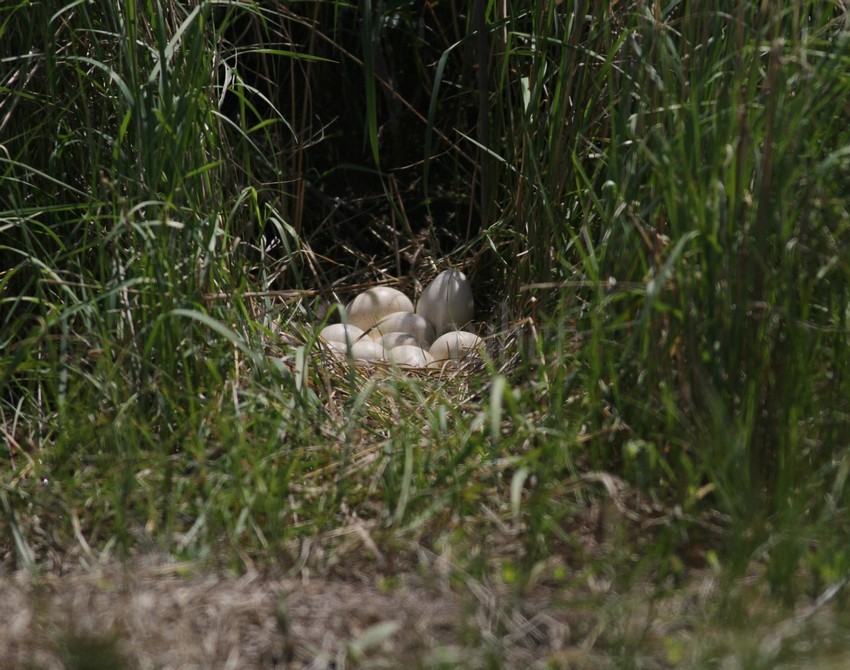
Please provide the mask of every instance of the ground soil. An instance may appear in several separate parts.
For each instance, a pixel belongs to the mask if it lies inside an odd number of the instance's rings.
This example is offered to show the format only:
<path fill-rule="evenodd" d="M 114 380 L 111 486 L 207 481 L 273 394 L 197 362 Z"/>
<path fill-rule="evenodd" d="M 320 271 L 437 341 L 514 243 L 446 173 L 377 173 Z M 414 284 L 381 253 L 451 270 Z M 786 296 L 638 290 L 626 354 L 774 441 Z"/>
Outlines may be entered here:
<path fill-rule="evenodd" d="M 165 669 L 210 668 L 485 667 L 495 654 L 503 667 L 592 667 L 592 653 L 570 648 L 571 618 L 544 593 L 517 606 L 515 600 L 473 583 L 457 584 L 411 575 L 393 578 L 390 585 L 365 581 L 288 579 L 254 571 L 238 576 L 199 571 L 197 565 L 160 561 L 129 566 L 116 563 L 78 570 L 64 575 L 34 576 L 22 571 L 0 577 L 0 595 L 6 622 L 0 629 L 0 668 L 160 668 Z M 568 666 L 558 662 L 567 655 L 573 660 Z"/>

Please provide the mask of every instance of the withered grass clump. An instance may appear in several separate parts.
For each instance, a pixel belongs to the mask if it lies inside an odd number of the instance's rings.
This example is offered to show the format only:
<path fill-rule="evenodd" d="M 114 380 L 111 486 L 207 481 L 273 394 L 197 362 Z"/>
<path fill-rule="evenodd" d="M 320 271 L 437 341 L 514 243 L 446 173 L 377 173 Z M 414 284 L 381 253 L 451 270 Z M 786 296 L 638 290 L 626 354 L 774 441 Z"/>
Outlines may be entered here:
<path fill-rule="evenodd" d="M 30 578 L 23 576 L 0 584 L 0 592 L 13 613 L 0 635 L 0 648 L 4 649 L 3 667 L 72 668 L 140 667 L 177 668 L 212 666 L 263 668 L 338 667 L 347 663 L 413 663 L 415 668 L 445 659 L 477 664 L 483 661 L 489 640 L 482 639 L 482 632 L 499 637 L 499 643 L 512 658 L 531 663 L 563 647 L 568 640 L 567 611 L 544 598 L 521 609 L 513 599 L 479 586 L 460 595 L 447 586 L 398 583 L 381 587 L 360 582 L 286 580 L 252 573 L 230 578 L 195 572 L 195 565 L 149 562 L 145 565 L 126 566 L 104 565 L 92 572 L 54 577 Z"/>

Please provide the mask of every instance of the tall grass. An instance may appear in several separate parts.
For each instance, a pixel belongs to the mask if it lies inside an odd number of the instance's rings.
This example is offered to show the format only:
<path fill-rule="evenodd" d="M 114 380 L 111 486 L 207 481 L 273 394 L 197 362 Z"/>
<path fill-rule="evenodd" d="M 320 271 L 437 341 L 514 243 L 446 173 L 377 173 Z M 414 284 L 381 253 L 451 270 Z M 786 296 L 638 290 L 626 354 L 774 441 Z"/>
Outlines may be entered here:
<path fill-rule="evenodd" d="M 530 284 L 544 309 L 545 395 L 562 400 L 564 384 L 588 403 L 581 418 L 611 438 L 595 440 L 587 458 L 594 466 L 621 471 L 646 489 L 678 500 L 687 512 L 711 501 L 745 540 L 744 565 L 754 553 L 767 560 L 777 588 L 789 588 L 790 574 L 829 545 L 830 556 L 846 538 L 837 529 L 845 495 L 843 467 L 847 410 L 847 268 L 842 253 L 848 220 L 843 200 L 848 178 L 846 112 L 835 107 L 848 86 L 846 15 L 834 6 L 814 2 L 771 7 L 742 2 L 731 12 L 696 7 L 692 3 L 640 4 L 619 12 L 601 3 L 576 3 L 560 12 L 509 6 L 491 31 L 500 56 L 493 146 L 503 146 L 502 181 L 507 190 L 500 226 L 512 230 L 514 255 L 529 254 L 512 272 L 514 296 Z M 573 415 L 560 400 L 549 408 L 553 427 L 563 426 Z M 802 537 L 799 519 L 818 539 Z M 543 467 L 557 479 L 563 470 Z"/>
<path fill-rule="evenodd" d="M 651 531 L 652 544 L 622 528 L 615 563 L 681 576 L 692 554 L 733 578 L 759 567 L 768 585 L 791 600 L 844 579 L 847 571 L 848 285 L 850 127 L 843 102 L 850 86 L 846 9 L 826 2 L 737 3 L 727 11 L 691 3 L 594 3 L 564 2 L 348 6 L 344 3 L 74 3 L 58 9 L 27 1 L 1 11 L 0 149 L 0 409 L 6 444 L 1 492 L 14 551 L 5 560 L 34 568 L 81 554 L 86 561 L 152 548 L 177 554 L 335 569 L 344 555 L 386 566 L 419 544 L 456 545 L 470 575 L 483 576 L 497 561 L 504 579 L 531 580 L 548 557 L 585 555 L 575 533 L 602 499 L 639 500 L 628 522 Z M 476 372 L 452 379 L 381 379 L 316 356 L 313 333 L 323 311 L 312 295 L 345 300 L 344 286 L 412 271 L 421 280 L 446 260 L 464 267 L 474 279 L 494 358 Z"/>
<path fill-rule="evenodd" d="M 7 101 L 3 255 L 5 262 L 3 319 L 7 357 L 2 373 L 7 420 L 49 451 L 31 461 L 36 478 L 63 488 L 52 493 L 71 502 L 93 485 L 104 487 L 92 519 L 95 528 L 104 521 L 124 544 L 141 517 L 149 528 L 172 529 L 183 505 L 173 465 L 175 455 L 203 462 L 207 431 L 221 431 L 203 424 L 220 412 L 206 401 L 213 388 L 223 391 L 243 360 L 255 357 L 263 321 L 247 324 L 246 303 L 240 299 L 249 278 L 233 258 L 234 238 L 247 228 L 245 217 L 261 207 L 250 190 L 240 190 L 236 165 L 225 142 L 224 122 L 215 105 L 218 32 L 208 3 L 183 12 L 176 6 L 158 6 L 142 15 L 135 3 L 69 6 L 53 15 L 45 5 L 21 5 L 9 18 L 6 30 L 26 41 L 9 59 L 12 83 L 21 87 Z M 210 494 L 221 482 L 205 483 L 201 472 L 200 490 Z M 245 327 L 231 330 L 237 317 Z M 42 44 L 46 35 L 58 43 Z"/>

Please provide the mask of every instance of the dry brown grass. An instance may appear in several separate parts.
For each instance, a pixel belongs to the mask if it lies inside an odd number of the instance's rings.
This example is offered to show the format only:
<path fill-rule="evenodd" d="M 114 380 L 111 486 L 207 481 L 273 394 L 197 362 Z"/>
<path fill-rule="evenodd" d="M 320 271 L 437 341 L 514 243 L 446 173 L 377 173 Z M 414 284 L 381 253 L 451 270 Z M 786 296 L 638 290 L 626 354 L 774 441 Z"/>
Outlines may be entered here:
<path fill-rule="evenodd" d="M 724 626 L 707 615 L 719 594 L 710 574 L 693 572 L 676 594 L 662 598 L 637 584 L 629 593 L 617 593 L 603 577 L 591 578 L 582 590 L 563 589 L 543 579 L 519 595 L 511 589 L 447 574 L 445 556 L 434 561 L 429 579 L 411 572 L 385 579 L 360 573 L 348 579 L 293 579 L 255 570 L 241 576 L 201 571 L 198 565 L 151 558 L 128 565 L 110 563 L 61 575 L 32 576 L 21 572 L 0 579 L 0 597 L 6 617 L 0 632 L 0 668 L 76 669 L 303 668 L 560 668 L 564 669 L 709 667 L 762 668 L 847 667 L 840 612 L 827 602 L 789 615 L 768 598 L 755 596 L 746 603 L 750 627 Z"/>
<path fill-rule="evenodd" d="M 565 653 L 571 643 L 569 613 L 546 598 L 530 599 L 520 607 L 508 596 L 471 582 L 459 589 L 440 579 L 427 584 L 409 574 L 385 588 L 362 581 L 294 580 L 253 572 L 240 577 L 196 573 L 193 565 L 149 562 L 131 567 L 111 564 L 62 576 L 32 577 L 20 572 L 0 582 L 0 598 L 8 615 L 0 634 L 0 668 L 73 668 L 114 667 L 143 668 L 264 668 L 425 667 L 484 667 L 487 655 L 497 649 L 511 667 L 532 667 Z"/>
<path fill-rule="evenodd" d="M 478 517 L 452 520 L 456 541 L 421 536 L 407 543 L 388 542 L 373 521 L 351 518 L 349 524 L 293 544 L 291 554 L 302 558 L 285 573 L 283 566 L 250 563 L 242 575 L 220 566 L 152 556 L 121 562 L 75 551 L 40 576 L 21 571 L 0 575 L 0 598 L 6 617 L 0 629 L 0 669 L 195 668 L 559 668 L 563 669 L 646 668 L 846 668 L 847 626 L 839 604 L 840 589 L 824 593 L 816 604 L 793 612 L 780 606 L 757 577 L 728 584 L 712 568 L 696 564 L 666 578 L 642 568 L 637 546 L 652 542 L 653 528 L 664 519 L 625 483 L 609 475 L 586 476 L 585 482 L 600 485 L 607 494 L 580 513 L 563 529 L 570 539 L 518 580 L 510 574 L 522 554 L 522 531 L 485 508 Z M 475 564 L 477 555 L 484 562 L 476 576 L 463 567 Z M 629 563 L 638 579 L 625 579 L 621 572 Z M 717 615 L 724 611 L 734 613 L 729 621 Z"/>

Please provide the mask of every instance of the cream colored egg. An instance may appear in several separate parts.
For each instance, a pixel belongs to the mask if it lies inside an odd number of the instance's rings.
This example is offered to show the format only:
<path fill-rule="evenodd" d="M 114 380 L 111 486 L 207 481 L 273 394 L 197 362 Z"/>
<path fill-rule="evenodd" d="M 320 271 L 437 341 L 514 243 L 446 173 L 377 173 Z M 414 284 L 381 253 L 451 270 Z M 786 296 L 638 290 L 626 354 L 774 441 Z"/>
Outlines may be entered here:
<path fill-rule="evenodd" d="M 349 324 L 336 323 L 325 326 L 320 332 L 320 337 L 326 342 L 332 342 L 352 344 L 364 335 L 364 331 L 356 326 Z"/>
<path fill-rule="evenodd" d="M 418 346 L 428 347 L 435 337 L 434 330 L 430 323 L 422 317 L 411 312 L 396 312 L 386 316 L 377 323 L 371 333 L 375 339 L 379 339 L 385 334 L 395 332 L 404 332 L 413 335 L 416 339 Z"/>
<path fill-rule="evenodd" d="M 348 322 L 364 330 L 368 330 L 384 317 L 395 312 L 413 312 L 413 304 L 405 294 L 394 288 L 383 286 L 378 286 L 369 289 L 357 295 L 347 307 Z"/>
<path fill-rule="evenodd" d="M 322 344 L 326 349 L 344 356 L 346 355 L 349 347 L 343 342 L 332 340 L 322 340 Z"/>
<path fill-rule="evenodd" d="M 470 283 L 464 274 L 458 270 L 452 269 L 440 273 L 424 290 L 416 306 L 416 313 L 424 318 L 433 325 L 436 335 L 440 336 L 450 330 L 464 326 L 472 320 L 474 312 L 474 302 Z"/>
<path fill-rule="evenodd" d="M 343 358 L 348 357 L 350 348 L 350 355 L 355 359 L 359 361 L 379 361 L 383 360 L 383 347 L 369 338 L 365 338 L 354 342 L 349 345 L 343 342 L 329 340 L 323 341 L 323 346 Z"/>
<path fill-rule="evenodd" d="M 385 351 L 402 345 L 409 345 L 418 346 L 418 340 L 413 334 L 399 331 L 394 331 L 383 334 L 379 340 Z"/>
<path fill-rule="evenodd" d="M 378 361 L 383 360 L 383 347 L 379 344 L 368 338 L 364 338 L 352 344 L 351 348 L 352 354 L 356 359 L 371 361 Z"/>
<path fill-rule="evenodd" d="M 466 331 L 451 331 L 442 335 L 435 340 L 431 346 L 429 352 L 436 361 L 440 361 L 450 359 L 458 359 L 476 350 L 482 345 L 483 341 L 476 334 Z"/>
<path fill-rule="evenodd" d="M 386 351 L 386 357 L 388 361 L 402 367 L 421 368 L 427 366 L 434 361 L 430 353 L 417 346 L 407 345 L 401 345 Z"/>

